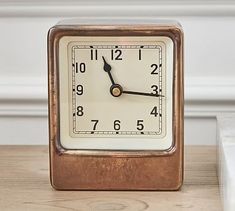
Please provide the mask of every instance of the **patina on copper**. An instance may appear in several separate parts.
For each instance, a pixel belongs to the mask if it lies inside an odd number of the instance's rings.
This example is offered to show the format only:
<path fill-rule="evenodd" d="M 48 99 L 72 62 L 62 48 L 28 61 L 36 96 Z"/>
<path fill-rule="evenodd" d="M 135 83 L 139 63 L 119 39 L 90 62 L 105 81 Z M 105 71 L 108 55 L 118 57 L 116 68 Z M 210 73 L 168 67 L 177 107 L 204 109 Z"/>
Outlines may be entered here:
<path fill-rule="evenodd" d="M 51 184 L 55 189 L 62 190 L 178 190 L 181 186 L 183 182 L 183 165 L 184 111 L 183 56 L 183 32 L 180 26 L 176 24 L 156 24 L 146 25 L 141 25 L 59 25 L 55 26 L 49 30 L 48 37 L 48 82 L 49 104 L 49 133 L 50 161 L 50 174 Z M 171 148 L 165 151 L 151 150 L 126 151 L 104 150 L 69 150 L 62 148 L 60 144 L 59 91 L 58 44 L 62 36 L 166 36 L 172 39 L 174 46 L 173 91 L 173 123 L 172 127 L 173 137 L 173 144 Z"/>

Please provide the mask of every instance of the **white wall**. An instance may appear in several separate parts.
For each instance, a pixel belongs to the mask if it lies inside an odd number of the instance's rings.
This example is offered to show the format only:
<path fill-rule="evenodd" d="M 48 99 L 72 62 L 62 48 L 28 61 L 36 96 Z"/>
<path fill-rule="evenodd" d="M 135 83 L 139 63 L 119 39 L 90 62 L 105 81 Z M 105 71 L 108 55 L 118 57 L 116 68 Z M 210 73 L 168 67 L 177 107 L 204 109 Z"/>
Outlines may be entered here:
<path fill-rule="evenodd" d="M 174 19 L 180 21 L 185 31 L 185 138 L 186 144 L 215 144 L 215 134 L 216 128 L 215 117 L 217 113 L 235 111 L 235 4 L 231 1 L 214 1 L 210 0 L 204 1 L 194 1 L 174 0 L 174 6 L 170 0 L 162 1 L 141 0 L 129 1 L 119 0 L 118 2 L 102 0 L 98 1 L 91 0 L 81 1 L 68 0 L 66 5 L 63 0 L 36 0 L 32 2 L 25 0 L 12 0 L 8 1 L 0 0 L 0 144 L 47 144 L 47 75 L 46 38 L 48 29 L 61 19 L 74 17 L 83 18 L 133 18 Z"/>

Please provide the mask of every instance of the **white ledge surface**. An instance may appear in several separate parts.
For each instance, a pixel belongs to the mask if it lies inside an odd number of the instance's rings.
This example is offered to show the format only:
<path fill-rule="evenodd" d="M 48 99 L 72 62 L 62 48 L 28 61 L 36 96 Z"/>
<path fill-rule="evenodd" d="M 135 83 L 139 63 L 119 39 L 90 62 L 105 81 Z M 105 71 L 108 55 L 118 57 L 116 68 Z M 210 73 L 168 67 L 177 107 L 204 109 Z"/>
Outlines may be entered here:
<path fill-rule="evenodd" d="M 222 115 L 218 117 L 217 116 L 218 129 L 217 127 L 218 135 L 217 133 L 218 145 L 218 170 L 219 180 L 221 195 L 225 211 L 234 211 L 235 209 L 235 153 L 235 114 L 229 114 L 231 115 L 225 114 L 227 115 Z"/>

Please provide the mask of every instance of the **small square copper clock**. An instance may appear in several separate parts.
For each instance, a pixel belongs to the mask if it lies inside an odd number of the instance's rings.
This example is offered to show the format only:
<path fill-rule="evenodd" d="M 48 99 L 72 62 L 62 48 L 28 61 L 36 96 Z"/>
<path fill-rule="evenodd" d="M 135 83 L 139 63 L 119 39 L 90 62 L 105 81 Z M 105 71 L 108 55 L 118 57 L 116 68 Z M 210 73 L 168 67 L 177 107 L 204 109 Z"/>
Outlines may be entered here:
<path fill-rule="evenodd" d="M 178 190 L 182 184 L 183 178 L 183 110 L 184 106 L 183 91 L 183 33 L 180 25 L 173 22 L 163 22 L 136 24 L 116 24 L 98 23 L 92 24 L 73 21 L 65 23 L 60 23 L 50 29 L 48 35 L 49 126 L 50 136 L 49 140 L 50 150 L 50 170 L 51 184 L 55 189 L 64 190 Z"/>

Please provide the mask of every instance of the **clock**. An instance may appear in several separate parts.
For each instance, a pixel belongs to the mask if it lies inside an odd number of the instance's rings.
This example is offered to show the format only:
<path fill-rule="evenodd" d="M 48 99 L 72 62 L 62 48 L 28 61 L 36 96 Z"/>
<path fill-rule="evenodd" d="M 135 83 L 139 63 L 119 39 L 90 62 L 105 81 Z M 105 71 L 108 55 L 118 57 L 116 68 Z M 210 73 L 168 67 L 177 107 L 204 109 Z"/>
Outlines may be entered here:
<path fill-rule="evenodd" d="M 173 22 L 161 22 L 137 24 L 124 24 L 116 23 L 112 25 L 105 23 L 82 23 L 75 21 L 60 23 L 50 29 L 48 35 L 48 72 L 49 100 L 50 163 L 51 183 L 55 189 L 82 190 L 175 190 L 181 187 L 183 179 L 183 33 L 180 25 Z"/>

